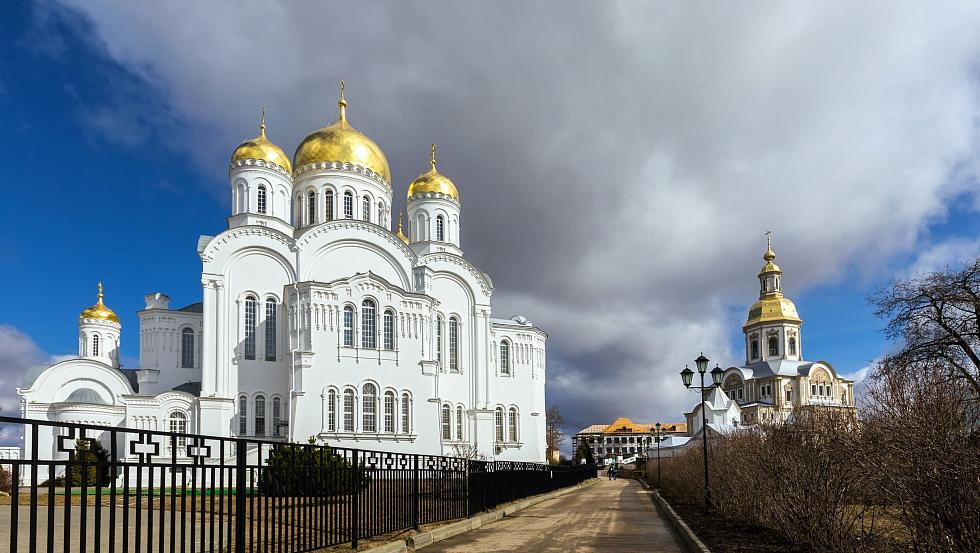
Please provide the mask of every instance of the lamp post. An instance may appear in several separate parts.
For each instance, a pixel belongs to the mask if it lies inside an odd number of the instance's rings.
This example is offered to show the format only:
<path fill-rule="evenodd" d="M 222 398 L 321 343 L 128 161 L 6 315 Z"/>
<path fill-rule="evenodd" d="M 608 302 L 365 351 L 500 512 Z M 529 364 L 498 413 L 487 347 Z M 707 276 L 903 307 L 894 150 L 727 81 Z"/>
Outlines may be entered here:
<path fill-rule="evenodd" d="M 704 382 L 704 376 L 707 371 L 709 360 L 702 353 L 695 361 L 698 373 L 700 374 L 700 386 L 691 386 L 694 372 L 687 367 L 681 372 L 682 381 L 687 388 L 697 390 L 701 398 L 703 446 L 704 480 L 704 501 L 706 510 L 710 508 L 709 472 L 708 463 L 707 434 L 707 416 L 705 406 L 705 391 L 720 385 L 724 371 L 717 365 L 710 373 L 713 385 L 705 387 Z"/>
<path fill-rule="evenodd" d="M 660 443 L 666 439 L 666 431 L 662 429 L 660 423 L 656 423 L 655 427 L 654 438 L 657 448 L 658 474 L 658 484 L 657 488 L 661 489 L 661 466 Z"/>

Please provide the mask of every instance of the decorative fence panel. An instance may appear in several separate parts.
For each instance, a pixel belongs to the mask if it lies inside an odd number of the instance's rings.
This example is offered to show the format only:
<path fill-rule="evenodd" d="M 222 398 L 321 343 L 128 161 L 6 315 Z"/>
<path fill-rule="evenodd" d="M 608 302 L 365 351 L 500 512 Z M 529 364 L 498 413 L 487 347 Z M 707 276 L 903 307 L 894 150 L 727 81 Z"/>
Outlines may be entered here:
<path fill-rule="evenodd" d="M 468 516 L 513 500 L 577 484 L 596 475 L 594 467 L 556 467 L 531 463 L 468 460 L 463 458 L 383 452 L 243 438 L 226 438 L 203 435 L 0 417 L 0 428 L 6 436 L 23 434 L 25 447 L 20 459 L 0 459 L 11 480 L 9 502 L 0 497 L 0 550 L 19 551 L 140 553 L 165 552 L 298 552 L 349 543 L 356 547 L 360 539 Z"/>

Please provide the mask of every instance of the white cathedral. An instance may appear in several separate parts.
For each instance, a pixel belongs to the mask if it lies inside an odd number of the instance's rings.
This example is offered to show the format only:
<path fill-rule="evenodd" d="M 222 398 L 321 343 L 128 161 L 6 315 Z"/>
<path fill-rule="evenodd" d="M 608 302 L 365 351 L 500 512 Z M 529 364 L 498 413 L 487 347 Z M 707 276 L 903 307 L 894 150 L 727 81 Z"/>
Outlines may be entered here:
<path fill-rule="evenodd" d="M 121 369 L 118 354 L 122 332 L 118 316 L 104 304 L 101 282 L 97 303 L 80 313 L 78 357 L 29 372 L 20 391 L 23 417 L 53 421 L 301 442 L 313 436 L 318 443 L 383 451 L 449 455 L 474 452 L 500 460 L 545 461 L 545 333 L 521 316 L 503 319 L 491 317 L 492 280 L 464 256 L 460 236 L 461 203 L 455 183 L 437 171 L 433 144 L 430 169 L 411 182 L 407 189 L 408 237 L 404 235 L 400 216 L 396 232 L 391 231 L 392 181 L 385 155 L 375 142 L 349 125 L 342 86 L 338 121 L 306 136 L 291 159 L 266 137 L 264 114 L 258 137 L 242 143 L 232 154 L 229 171 L 232 206 L 227 229 L 216 236 L 201 236 L 197 249 L 202 262 L 202 302 L 175 309 L 164 293 L 147 294 L 145 309 L 139 312 L 139 369 Z M 39 436 L 39 453 L 49 459 L 65 455 L 54 451 L 54 436 Z"/>

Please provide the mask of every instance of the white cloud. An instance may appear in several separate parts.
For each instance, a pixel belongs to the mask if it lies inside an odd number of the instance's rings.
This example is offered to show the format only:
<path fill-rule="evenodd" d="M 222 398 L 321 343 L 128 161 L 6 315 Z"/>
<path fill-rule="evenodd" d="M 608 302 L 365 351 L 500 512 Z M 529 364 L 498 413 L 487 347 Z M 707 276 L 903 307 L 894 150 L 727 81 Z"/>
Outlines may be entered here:
<path fill-rule="evenodd" d="M 926 248 L 917 255 L 915 259 L 904 272 L 904 278 L 914 278 L 926 274 L 949 269 L 956 269 L 960 264 L 977 259 L 980 254 L 980 238 L 972 238 L 954 237 L 934 244 Z"/>
<path fill-rule="evenodd" d="M 195 161 L 219 195 L 225 196 L 227 157 L 238 141 L 253 135 L 259 105 L 269 105 L 270 136 L 288 150 L 307 132 L 332 120 L 337 80 L 347 78 L 351 121 L 378 141 L 391 160 L 399 202 L 406 183 L 424 168 L 429 141 L 441 143 L 441 167 L 460 187 L 463 204 L 463 246 L 497 283 L 496 314 L 520 311 L 550 332 L 550 398 L 561 402 L 570 425 L 583 425 L 625 415 L 644 420 L 677 418 L 691 403 L 676 381 L 676 371 L 701 350 L 727 364 L 739 357 L 726 350 L 730 331 L 741 321 L 726 320 L 726 304 L 748 305 L 754 298 L 764 230 L 772 228 L 788 293 L 840 278 L 845 269 L 875 275 L 891 257 L 917 247 L 931 223 L 944 217 L 954 194 L 976 201 L 977 97 L 975 70 L 980 53 L 980 4 L 790 2 L 718 5 L 556 2 L 479 4 L 462 2 L 318 4 L 63 1 L 92 20 L 91 35 L 110 57 L 157 89 L 164 99 L 166 122 L 138 118 L 141 125 L 172 125 L 173 147 Z M 112 125 L 101 117 L 96 128 L 125 130 L 124 142 L 140 136 L 129 118 Z"/>

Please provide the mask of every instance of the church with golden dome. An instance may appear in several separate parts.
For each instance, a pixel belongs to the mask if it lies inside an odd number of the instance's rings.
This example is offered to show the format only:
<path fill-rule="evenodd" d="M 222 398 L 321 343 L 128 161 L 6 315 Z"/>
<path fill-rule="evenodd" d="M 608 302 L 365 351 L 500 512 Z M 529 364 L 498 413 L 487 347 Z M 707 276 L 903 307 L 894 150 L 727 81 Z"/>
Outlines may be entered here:
<path fill-rule="evenodd" d="M 199 238 L 196 249 L 201 261 L 201 301 L 175 308 L 163 291 L 146 294 L 138 331 L 126 338 L 117 316 L 106 306 L 100 282 L 97 303 L 79 315 L 79 356 L 29 375 L 20 391 L 24 415 L 29 418 L 299 442 L 312 437 L 319 443 L 385 451 L 449 455 L 465 450 L 501 460 L 543 461 L 545 457 L 545 332 L 520 315 L 497 319 L 492 308 L 493 281 L 463 254 L 461 234 L 461 193 L 452 180 L 438 171 L 436 145 L 426 148 L 428 169 L 406 181 L 407 217 L 392 218 L 393 198 L 398 188 L 381 147 L 351 124 L 342 81 L 336 121 L 303 137 L 291 159 L 268 136 L 264 110 L 258 134 L 233 150 L 228 168 L 231 209 L 224 232 Z M 122 338 L 139 341 L 139 368 L 121 368 L 118 353 Z M 54 436 L 40 436 L 39 451 L 53 455 Z"/>
<path fill-rule="evenodd" d="M 803 323 L 793 302 L 783 294 L 782 271 L 775 262 L 776 256 L 772 248 L 771 233 L 767 233 L 767 248 L 763 256 L 764 264 L 759 273 L 759 300 L 751 306 L 742 329 L 744 337 L 744 364 L 730 367 L 723 372 L 721 388 L 715 388 L 707 399 L 685 415 L 693 434 L 703 427 L 701 409 L 706 409 L 709 426 L 719 431 L 745 425 L 773 423 L 789 419 L 795 407 L 825 407 L 854 409 L 854 382 L 838 374 L 828 361 L 806 361 L 803 354 Z"/>

